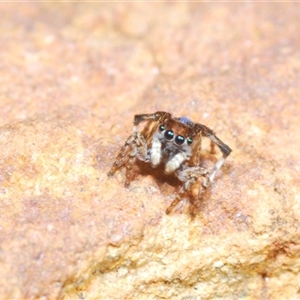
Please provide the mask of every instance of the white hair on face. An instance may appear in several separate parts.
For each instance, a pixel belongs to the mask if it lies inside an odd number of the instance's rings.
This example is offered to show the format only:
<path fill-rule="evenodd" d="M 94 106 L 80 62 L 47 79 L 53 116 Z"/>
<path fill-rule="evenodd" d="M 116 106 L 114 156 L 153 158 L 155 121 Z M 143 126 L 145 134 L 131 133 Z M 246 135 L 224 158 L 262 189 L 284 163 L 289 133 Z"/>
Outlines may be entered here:
<path fill-rule="evenodd" d="M 187 158 L 186 153 L 184 152 L 179 152 L 171 159 L 170 159 L 166 165 L 165 169 L 165 173 L 168 174 L 172 173 L 181 166 L 181 165 Z"/>
<path fill-rule="evenodd" d="M 154 168 L 158 166 L 156 165 L 159 165 L 161 161 L 161 147 L 162 145 L 160 141 L 157 136 L 154 136 L 152 141 L 152 145 L 150 158 L 151 166 Z"/>

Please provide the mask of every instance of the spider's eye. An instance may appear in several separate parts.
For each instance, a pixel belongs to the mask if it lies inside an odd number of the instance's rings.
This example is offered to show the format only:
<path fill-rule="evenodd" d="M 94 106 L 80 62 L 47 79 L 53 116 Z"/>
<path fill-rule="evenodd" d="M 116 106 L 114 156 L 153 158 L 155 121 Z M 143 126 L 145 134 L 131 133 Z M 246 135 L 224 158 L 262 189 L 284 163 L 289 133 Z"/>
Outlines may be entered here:
<path fill-rule="evenodd" d="M 175 142 L 177 145 L 182 145 L 183 144 L 185 140 L 183 136 L 179 135 L 177 137 L 176 135 Z"/>
<path fill-rule="evenodd" d="M 172 130 L 167 130 L 164 135 L 165 139 L 168 140 L 172 140 L 174 136 L 174 134 Z"/>
<path fill-rule="evenodd" d="M 166 129 L 164 125 L 160 125 L 159 128 L 160 133 L 161 132 L 165 130 Z"/>
<path fill-rule="evenodd" d="M 187 143 L 190 145 L 191 143 L 192 145 L 193 139 L 188 137 L 187 139 Z"/>

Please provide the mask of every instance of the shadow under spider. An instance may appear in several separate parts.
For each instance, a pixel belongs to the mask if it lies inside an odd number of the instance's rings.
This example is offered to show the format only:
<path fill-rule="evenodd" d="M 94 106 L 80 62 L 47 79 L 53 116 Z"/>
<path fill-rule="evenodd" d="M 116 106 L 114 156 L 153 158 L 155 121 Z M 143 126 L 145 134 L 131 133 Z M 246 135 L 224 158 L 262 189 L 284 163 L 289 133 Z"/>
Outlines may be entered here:
<path fill-rule="evenodd" d="M 181 198 L 179 202 L 184 201 L 188 203 L 188 210 L 193 220 L 203 209 L 206 202 L 211 196 L 211 188 L 203 188 L 201 185 L 201 181 L 196 184 L 202 191 L 200 197 L 198 195 L 198 191 L 195 196 L 190 192 L 186 192 L 180 195 L 178 194 L 183 184 L 175 175 L 168 175 L 164 173 L 164 167 L 163 165 L 156 168 L 152 168 L 148 163 L 137 161 L 136 163 L 135 174 L 133 180 L 137 180 L 137 176 L 144 176 L 151 175 L 153 179 L 154 179 L 162 194 L 166 196 L 174 196 L 174 200 L 177 195 Z M 172 211 L 172 213 L 179 211 L 183 214 L 182 208 L 176 205 Z M 183 208 L 185 211 L 187 208 Z"/>

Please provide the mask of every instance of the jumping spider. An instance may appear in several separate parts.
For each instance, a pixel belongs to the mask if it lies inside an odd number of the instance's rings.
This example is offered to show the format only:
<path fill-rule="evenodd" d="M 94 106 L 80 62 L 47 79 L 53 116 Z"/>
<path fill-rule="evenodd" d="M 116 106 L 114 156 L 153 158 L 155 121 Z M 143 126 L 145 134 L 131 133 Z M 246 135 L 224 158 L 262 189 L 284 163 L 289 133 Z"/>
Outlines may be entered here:
<path fill-rule="evenodd" d="M 201 176 L 203 177 L 202 188 L 199 190 L 198 197 L 201 196 L 203 188 L 207 188 L 213 181 L 217 171 L 221 168 L 225 160 L 232 150 L 215 135 L 212 130 L 202 124 L 194 123 L 189 119 L 185 117 L 173 118 L 170 113 L 161 111 L 151 114 L 140 114 L 134 116 L 134 122 L 133 133 L 127 140 L 125 144 L 121 149 L 113 165 L 107 176 L 112 176 L 119 168 L 126 167 L 126 175 L 125 186 L 128 187 L 133 177 L 132 169 L 137 159 L 138 160 L 148 163 L 154 168 L 163 165 L 164 173 L 168 175 L 175 175 L 183 184 L 178 194 L 166 211 L 168 215 L 172 210 L 180 201 L 183 194 L 191 191 L 193 185 Z M 211 141 L 212 153 L 215 144 L 219 147 L 223 155 L 216 163 L 210 172 L 204 168 L 200 166 L 200 156 L 202 137 L 208 137 Z M 141 132 L 137 128 L 140 123 L 145 121 L 149 121 Z"/>

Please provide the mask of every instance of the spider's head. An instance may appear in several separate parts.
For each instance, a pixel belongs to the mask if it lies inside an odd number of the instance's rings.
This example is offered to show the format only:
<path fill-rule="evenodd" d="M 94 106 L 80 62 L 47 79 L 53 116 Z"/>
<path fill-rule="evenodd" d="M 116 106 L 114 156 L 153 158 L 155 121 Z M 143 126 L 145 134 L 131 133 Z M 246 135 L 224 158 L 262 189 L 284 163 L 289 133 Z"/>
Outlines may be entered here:
<path fill-rule="evenodd" d="M 170 119 L 165 120 L 165 122 L 158 127 L 159 138 L 162 143 L 172 144 L 174 147 L 179 148 L 183 150 L 190 147 L 193 143 L 193 136 L 195 135 L 193 131 L 193 122 L 187 118 L 183 117 L 182 118 Z"/>
<path fill-rule="evenodd" d="M 196 137 L 196 133 L 194 129 L 194 124 L 187 118 L 168 118 L 163 121 L 158 127 L 157 131 L 154 137 L 152 142 L 151 157 L 151 166 L 156 167 L 159 163 L 163 162 L 165 165 L 164 173 L 168 174 L 173 173 L 177 169 L 187 160 L 192 156 L 197 142 L 195 138 Z"/>

